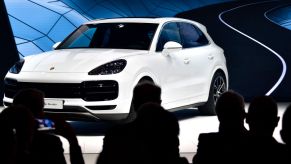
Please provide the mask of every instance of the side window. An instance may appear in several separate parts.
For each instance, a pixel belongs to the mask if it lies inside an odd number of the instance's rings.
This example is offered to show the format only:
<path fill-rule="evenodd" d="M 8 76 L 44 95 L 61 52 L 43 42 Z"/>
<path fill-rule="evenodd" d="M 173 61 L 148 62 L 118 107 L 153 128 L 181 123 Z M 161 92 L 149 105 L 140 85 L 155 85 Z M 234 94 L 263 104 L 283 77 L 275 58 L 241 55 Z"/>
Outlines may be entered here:
<path fill-rule="evenodd" d="M 183 48 L 188 48 L 200 46 L 207 45 L 209 43 L 206 37 L 201 30 L 194 26 L 194 25 L 187 23 L 179 23 L 181 38 L 182 36 L 182 44 Z"/>
<path fill-rule="evenodd" d="M 164 44 L 169 41 L 173 41 L 177 42 L 181 44 L 181 39 L 178 26 L 177 23 L 167 23 L 163 28 L 161 31 L 158 41 L 156 51 L 158 51 L 158 52 L 163 50 Z"/>

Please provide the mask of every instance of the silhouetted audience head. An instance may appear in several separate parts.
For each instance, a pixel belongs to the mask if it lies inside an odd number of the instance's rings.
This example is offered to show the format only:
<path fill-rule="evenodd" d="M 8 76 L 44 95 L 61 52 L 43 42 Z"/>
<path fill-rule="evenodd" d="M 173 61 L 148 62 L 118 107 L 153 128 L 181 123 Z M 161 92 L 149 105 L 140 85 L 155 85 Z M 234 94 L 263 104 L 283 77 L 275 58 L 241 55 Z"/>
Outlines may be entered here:
<path fill-rule="evenodd" d="M 246 115 L 244 105 L 244 101 L 243 97 L 239 94 L 233 91 L 227 91 L 221 95 L 217 101 L 215 110 L 219 121 L 220 122 L 220 130 L 222 130 L 221 128 L 226 129 L 238 129 L 238 127 L 242 128 L 244 123 L 245 115 Z"/>
<path fill-rule="evenodd" d="M 0 139 L 0 150 L 1 148 L 0 154 L 1 158 L 0 159 L 0 163 L 26 163 L 29 159 L 29 149 L 33 138 L 35 123 L 34 118 L 30 110 L 23 106 L 11 106 L 3 110 L 3 111 L 0 115 L 0 128 L 1 132 Z"/>
<path fill-rule="evenodd" d="M 161 88 L 158 86 L 150 82 L 146 82 L 148 81 L 138 84 L 134 89 L 133 94 L 133 106 L 135 111 L 137 111 L 141 105 L 147 102 L 152 102 L 160 104 L 161 102 Z"/>
<path fill-rule="evenodd" d="M 284 141 L 284 143 L 290 146 L 291 146 L 291 105 L 289 105 L 283 115 L 282 122 L 282 128 L 280 132 L 282 140 Z"/>
<path fill-rule="evenodd" d="M 25 89 L 20 91 L 14 96 L 13 103 L 15 105 L 23 105 L 31 110 L 31 111 L 35 117 L 43 117 L 44 113 L 43 114 L 44 100 L 44 94 L 42 91 L 35 89 Z"/>
<path fill-rule="evenodd" d="M 277 105 L 274 99 L 269 96 L 259 96 L 261 97 L 257 97 L 252 101 L 251 101 L 246 119 L 246 121 L 249 125 L 250 134 L 252 134 L 258 136 L 272 137 L 274 130 L 278 123 L 279 119 L 278 114 L 278 110 Z"/>

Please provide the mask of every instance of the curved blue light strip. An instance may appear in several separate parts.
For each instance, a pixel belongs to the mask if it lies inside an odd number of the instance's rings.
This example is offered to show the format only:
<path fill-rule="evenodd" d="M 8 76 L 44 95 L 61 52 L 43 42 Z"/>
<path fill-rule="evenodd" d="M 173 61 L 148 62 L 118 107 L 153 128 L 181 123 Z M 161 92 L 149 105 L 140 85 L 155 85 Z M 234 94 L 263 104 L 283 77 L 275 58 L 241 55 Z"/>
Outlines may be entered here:
<path fill-rule="evenodd" d="M 244 7 L 252 5 L 254 5 L 269 2 L 273 2 L 271 1 L 263 1 L 265 2 L 252 3 L 244 5 L 239 6 L 222 12 L 219 15 L 219 20 L 228 27 L 233 30 L 246 37 L 260 45 L 265 48 L 272 53 L 277 57 L 279 58 L 282 64 L 283 70 L 280 77 L 273 87 L 264 95 L 270 96 L 274 91 L 280 84 L 283 80 L 286 74 L 287 70 L 287 66 L 285 61 L 277 52 L 273 50 L 269 47 L 255 39 L 248 35 L 240 31 L 227 23 L 222 19 L 222 15 L 228 12 Z"/>

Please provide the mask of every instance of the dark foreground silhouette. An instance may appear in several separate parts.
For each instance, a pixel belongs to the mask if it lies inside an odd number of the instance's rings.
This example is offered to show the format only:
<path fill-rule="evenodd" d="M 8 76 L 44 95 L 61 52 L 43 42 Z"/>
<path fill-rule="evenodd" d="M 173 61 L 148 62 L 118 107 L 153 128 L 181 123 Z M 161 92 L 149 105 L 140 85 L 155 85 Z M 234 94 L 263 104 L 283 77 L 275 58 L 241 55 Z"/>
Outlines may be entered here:
<path fill-rule="evenodd" d="M 277 125 L 280 118 L 278 116 L 278 110 L 276 102 L 272 98 L 268 96 L 261 96 L 257 97 L 251 101 L 246 119 L 246 121 L 249 126 L 249 135 L 247 141 L 245 153 L 246 155 L 244 159 L 246 163 L 255 163 L 253 164 L 262 163 L 284 163 L 284 155 L 286 151 L 285 147 L 281 144 L 276 141 L 273 137 L 273 133 Z"/>
<path fill-rule="evenodd" d="M 283 115 L 282 122 L 282 128 L 280 132 L 281 136 L 282 139 L 285 144 L 287 151 L 285 155 L 284 162 L 290 164 L 291 162 L 291 105 L 289 105 Z"/>
<path fill-rule="evenodd" d="M 219 131 L 211 133 L 203 133 L 199 135 L 199 139 L 197 153 L 193 159 L 193 164 L 205 164 L 222 163 L 226 164 L 235 163 L 241 163 L 240 159 L 242 154 L 244 144 L 247 131 L 244 126 L 245 113 L 244 104 L 244 100 L 242 96 L 232 91 L 227 92 L 223 93 L 216 103 L 216 111 L 219 122 Z"/>
<path fill-rule="evenodd" d="M 44 95 L 41 91 L 34 89 L 25 89 L 16 94 L 14 98 L 12 106 L 4 110 L 2 114 L 5 119 L 1 119 L 1 120 L 5 126 L 4 129 L 9 132 L 6 134 L 13 137 L 12 144 L 17 146 L 13 147 L 14 151 L 21 153 L 16 153 L 17 156 L 22 157 L 14 161 L 13 156 L 9 157 L 13 163 L 50 164 L 54 163 L 59 164 L 65 164 L 64 152 L 61 141 L 59 137 L 54 134 L 60 135 L 66 138 L 70 144 L 70 159 L 72 164 L 83 164 L 84 162 L 82 155 L 81 149 L 79 145 L 75 134 L 72 128 L 61 118 L 57 118 L 53 119 L 55 123 L 55 130 L 39 130 L 40 123 L 36 120 L 44 119 L 44 114 L 43 110 L 44 104 Z M 23 123 L 20 122 L 15 125 L 13 121 L 20 116 L 23 112 L 24 113 L 23 119 L 29 120 L 27 121 L 33 124 Z M 16 125 L 23 125 L 19 129 Z M 24 116 L 28 116 L 28 112 L 31 117 L 24 117 Z M 20 146 L 24 144 L 25 142 L 25 146 Z M 24 111 L 30 111 L 25 113 Z"/>
<path fill-rule="evenodd" d="M 141 83 L 135 87 L 133 94 L 133 108 L 137 114 L 136 119 L 131 122 L 113 127 L 114 128 L 109 129 L 104 138 L 103 149 L 97 161 L 97 164 L 110 164 L 119 163 L 134 164 L 138 163 L 141 164 L 145 163 L 149 164 L 162 163 L 178 163 L 182 162 L 187 163 L 187 160 L 179 157 L 179 141 L 178 137 L 179 131 L 179 127 L 177 119 L 172 114 L 165 110 L 160 106 L 161 102 L 161 88 L 151 83 Z"/>

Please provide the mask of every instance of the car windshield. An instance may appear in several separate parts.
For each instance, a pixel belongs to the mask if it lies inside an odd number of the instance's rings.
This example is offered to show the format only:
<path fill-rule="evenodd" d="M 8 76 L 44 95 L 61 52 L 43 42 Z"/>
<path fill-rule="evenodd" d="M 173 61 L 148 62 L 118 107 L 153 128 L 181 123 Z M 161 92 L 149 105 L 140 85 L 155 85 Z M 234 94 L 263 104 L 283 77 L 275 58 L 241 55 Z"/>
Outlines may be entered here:
<path fill-rule="evenodd" d="M 143 23 L 102 23 L 100 24 L 89 24 L 80 26 L 79 28 L 68 37 L 65 40 L 58 48 L 59 49 L 84 48 L 98 48 L 121 49 L 129 49 L 148 50 L 156 30 L 159 24 Z"/>

